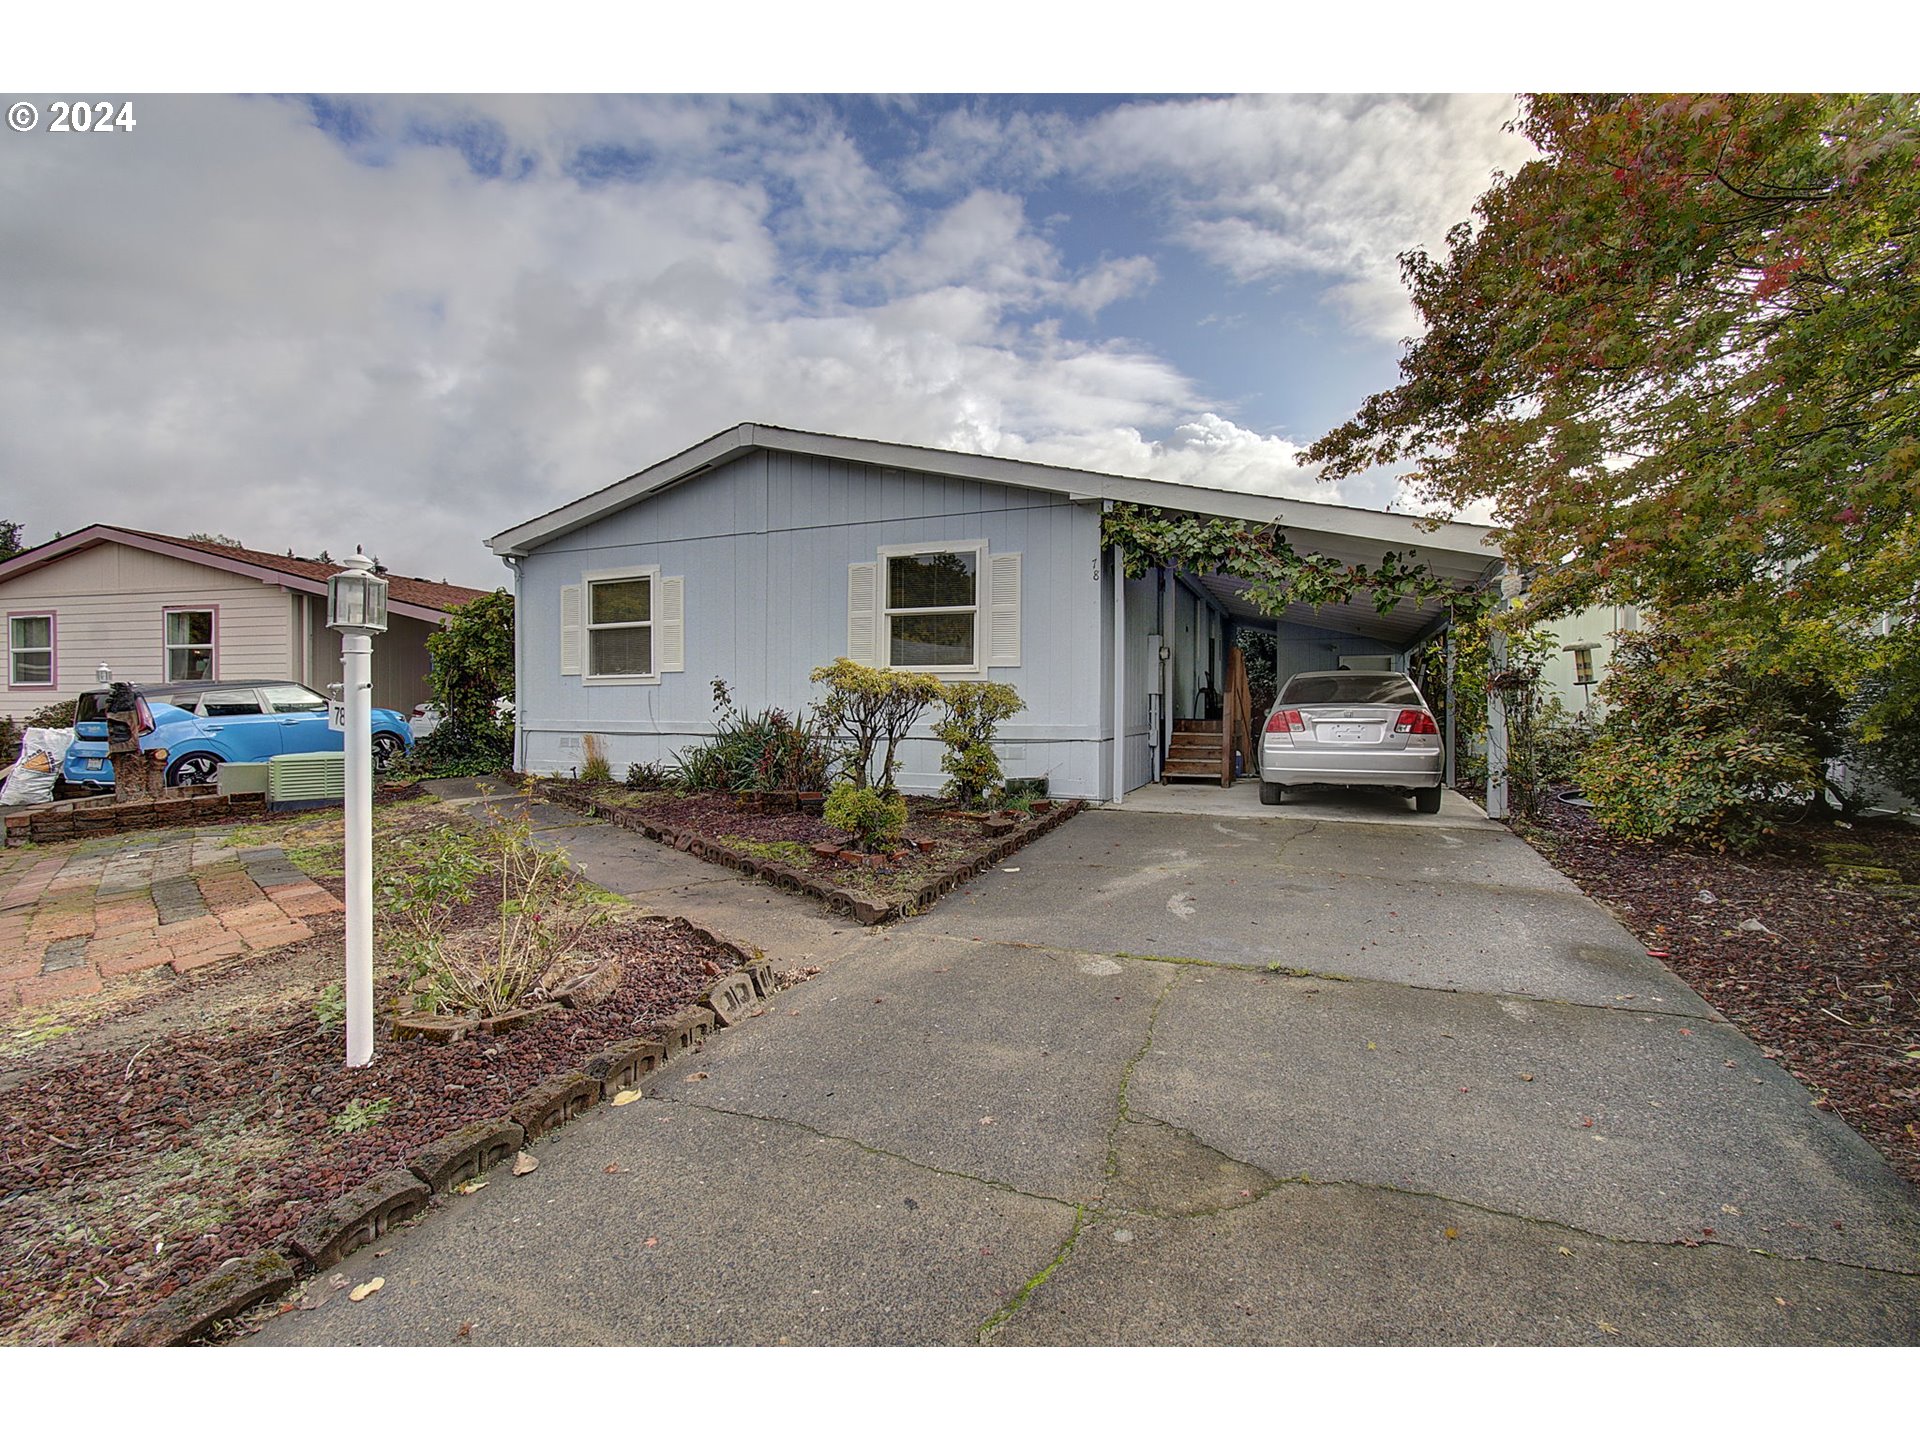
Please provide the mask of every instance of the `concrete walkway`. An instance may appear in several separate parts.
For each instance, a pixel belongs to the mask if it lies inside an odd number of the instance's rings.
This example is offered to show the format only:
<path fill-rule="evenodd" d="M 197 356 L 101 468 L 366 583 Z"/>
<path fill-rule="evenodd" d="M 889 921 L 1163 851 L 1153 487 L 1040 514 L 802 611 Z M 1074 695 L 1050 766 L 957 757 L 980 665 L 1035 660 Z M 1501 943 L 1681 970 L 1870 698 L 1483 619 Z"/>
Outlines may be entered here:
<path fill-rule="evenodd" d="M 262 1344 L 798 1343 L 803 1344 L 1811 1344 L 1920 1342 L 1920 1200 L 1861 1142 L 1518 839 L 1469 815 L 1454 825 L 1099 811 L 1082 815 L 922 917 L 870 932 L 610 827 L 537 806 L 533 820 L 604 885 L 757 941 L 785 964 L 822 964 L 825 972 L 655 1080 L 640 1103 L 596 1112 L 537 1145 L 538 1171 L 493 1181 L 342 1268 L 387 1282 L 373 1299 L 283 1316 L 253 1339 Z"/>

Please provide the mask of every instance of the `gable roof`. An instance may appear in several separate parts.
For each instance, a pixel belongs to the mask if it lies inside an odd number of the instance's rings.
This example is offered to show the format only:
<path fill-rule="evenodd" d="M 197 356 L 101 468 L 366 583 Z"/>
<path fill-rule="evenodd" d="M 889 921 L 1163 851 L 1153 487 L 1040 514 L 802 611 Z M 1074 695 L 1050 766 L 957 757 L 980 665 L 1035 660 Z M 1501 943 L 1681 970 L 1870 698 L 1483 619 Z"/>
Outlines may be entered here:
<path fill-rule="evenodd" d="M 341 565 L 210 542 L 97 524 L 23 552 L 0 564 L 0 582 L 48 565 L 64 557 L 103 543 L 117 543 L 238 574 L 307 594 L 325 594 L 327 578 L 345 568 Z M 492 592 L 387 573 L 389 611 L 419 619 L 439 621 L 449 609 Z"/>
<path fill-rule="evenodd" d="M 1122 501 L 1203 515 L 1279 524 L 1297 544 L 1334 553 L 1372 547 L 1417 548 L 1434 567 L 1464 576 L 1482 574 L 1500 558 L 1487 526 L 1451 520 L 1431 530 L 1419 517 L 1320 502 L 1107 474 L 999 457 L 742 423 L 602 489 L 493 536 L 489 543 L 496 555 L 518 556 L 671 486 L 686 482 L 758 448 L 1058 493 L 1080 501 Z"/>

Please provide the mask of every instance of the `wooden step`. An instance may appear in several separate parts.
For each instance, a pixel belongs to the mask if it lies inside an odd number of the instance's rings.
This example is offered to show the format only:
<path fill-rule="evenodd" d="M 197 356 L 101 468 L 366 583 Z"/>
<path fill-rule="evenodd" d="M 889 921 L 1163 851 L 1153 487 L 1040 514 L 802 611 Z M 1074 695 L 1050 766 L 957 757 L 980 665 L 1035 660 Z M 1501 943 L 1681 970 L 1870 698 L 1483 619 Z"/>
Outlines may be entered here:
<path fill-rule="evenodd" d="M 1200 762 L 1169 759 L 1162 772 L 1164 778 L 1176 778 L 1207 779 L 1218 783 L 1220 776 L 1220 767 L 1217 759 L 1211 762 Z"/>
<path fill-rule="evenodd" d="M 1189 719 L 1175 719 L 1174 724 L 1175 733 L 1185 732 L 1208 733 L 1219 734 L 1223 728 L 1223 722 L 1219 720 Z"/>

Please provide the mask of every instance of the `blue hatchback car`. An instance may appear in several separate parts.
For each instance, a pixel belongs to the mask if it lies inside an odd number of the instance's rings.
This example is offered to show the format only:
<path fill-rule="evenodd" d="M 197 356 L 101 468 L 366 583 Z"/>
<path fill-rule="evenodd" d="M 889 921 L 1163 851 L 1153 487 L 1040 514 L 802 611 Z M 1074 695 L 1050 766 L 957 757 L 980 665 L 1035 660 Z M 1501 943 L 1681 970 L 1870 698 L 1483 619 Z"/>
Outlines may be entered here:
<path fill-rule="evenodd" d="M 189 785 L 213 783 L 222 762 L 267 760 L 278 754 L 343 750 L 344 735 L 327 727 L 327 698 L 305 686 L 293 682 L 244 680 L 142 687 L 155 727 L 140 738 L 141 749 L 167 751 L 166 784 Z M 107 690 L 82 693 L 76 707 L 75 740 L 66 753 L 62 776 L 68 788 L 110 788 L 115 781 L 108 755 L 106 710 Z M 413 738 L 405 716 L 388 709 L 372 709 L 372 755 L 376 770 L 383 770 L 412 748 Z"/>

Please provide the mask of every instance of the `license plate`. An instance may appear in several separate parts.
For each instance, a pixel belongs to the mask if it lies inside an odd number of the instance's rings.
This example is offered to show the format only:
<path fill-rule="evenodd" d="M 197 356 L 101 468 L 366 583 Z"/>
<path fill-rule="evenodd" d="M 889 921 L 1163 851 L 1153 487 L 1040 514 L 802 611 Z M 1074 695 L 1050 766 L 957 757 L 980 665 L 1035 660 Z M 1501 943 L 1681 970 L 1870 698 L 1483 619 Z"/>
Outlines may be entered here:
<path fill-rule="evenodd" d="M 83 763 L 83 769 L 96 772 L 100 771 L 105 767 L 103 758 L 84 758 Z"/>
<path fill-rule="evenodd" d="M 1320 727 L 1322 738 L 1332 742 L 1343 743 L 1359 742 L 1369 738 L 1369 727 L 1358 725 L 1332 725 Z"/>

